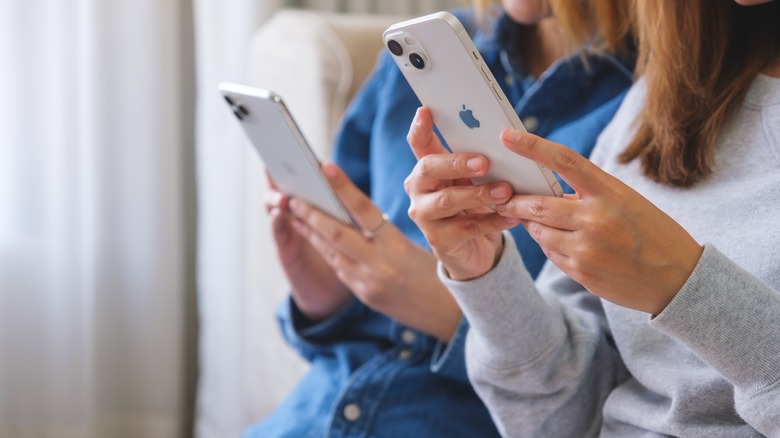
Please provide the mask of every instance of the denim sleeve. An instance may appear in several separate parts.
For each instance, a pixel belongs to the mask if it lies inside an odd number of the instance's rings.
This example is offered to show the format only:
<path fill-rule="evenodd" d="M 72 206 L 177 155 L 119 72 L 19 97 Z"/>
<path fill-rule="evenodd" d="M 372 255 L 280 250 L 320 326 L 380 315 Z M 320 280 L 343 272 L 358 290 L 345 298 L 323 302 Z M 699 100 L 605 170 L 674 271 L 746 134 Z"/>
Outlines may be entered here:
<path fill-rule="evenodd" d="M 433 352 L 430 369 L 433 373 L 461 381 L 468 382 L 465 359 L 465 343 L 469 325 L 465 318 L 461 317 L 459 324 L 453 337 L 449 343 L 437 342 Z"/>
<path fill-rule="evenodd" d="M 368 340 L 387 341 L 388 337 L 390 320 L 379 315 L 354 298 L 349 301 L 336 313 L 323 321 L 312 323 L 298 308 L 290 295 L 277 308 L 276 316 L 285 340 L 307 360 L 312 361 L 317 355 L 330 354 L 335 350 L 339 348 L 340 342 L 346 340 Z"/>
<path fill-rule="evenodd" d="M 370 195 L 371 183 L 370 153 L 372 130 L 377 114 L 380 103 L 382 86 L 390 68 L 395 68 L 391 58 L 385 53 L 381 53 L 373 71 L 354 97 L 347 109 L 335 137 L 333 161 L 342 168 L 355 185 L 365 193 Z"/>

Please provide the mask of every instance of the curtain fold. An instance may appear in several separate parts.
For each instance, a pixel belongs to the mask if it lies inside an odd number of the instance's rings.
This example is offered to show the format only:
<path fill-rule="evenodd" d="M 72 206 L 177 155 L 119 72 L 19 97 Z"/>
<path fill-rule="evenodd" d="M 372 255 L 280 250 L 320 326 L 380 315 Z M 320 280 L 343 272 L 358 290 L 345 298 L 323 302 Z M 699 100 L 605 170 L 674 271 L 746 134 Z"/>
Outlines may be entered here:
<path fill-rule="evenodd" d="M 192 43 L 184 36 L 186 2 L 175 0 L 143 0 L 122 2 L 37 0 L 29 2 L 0 2 L 0 85 L 0 248 L 0 437 L 176 437 L 189 431 L 186 395 L 190 368 L 187 364 L 186 304 L 192 300 L 192 258 L 186 254 L 195 219 L 188 216 L 193 202 L 192 172 L 183 166 L 191 160 L 192 116 L 186 109 L 193 73 L 183 53 L 192 52 Z"/>
<path fill-rule="evenodd" d="M 251 242 L 249 236 L 257 226 L 248 221 L 250 208 L 258 197 L 256 180 L 261 166 L 216 89 L 221 81 L 245 82 L 249 39 L 262 21 L 282 5 L 281 0 L 258 2 L 254 0 L 233 0 L 225 3 L 208 0 L 194 0 L 197 71 L 197 109 L 198 257 L 199 376 L 197 398 L 196 436 L 200 438 L 237 437 L 251 418 L 251 409 L 247 401 L 252 371 L 246 367 L 247 352 L 245 345 L 251 323 L 247 317 L 251 292 L 248 278 L 252 273 Z"/>

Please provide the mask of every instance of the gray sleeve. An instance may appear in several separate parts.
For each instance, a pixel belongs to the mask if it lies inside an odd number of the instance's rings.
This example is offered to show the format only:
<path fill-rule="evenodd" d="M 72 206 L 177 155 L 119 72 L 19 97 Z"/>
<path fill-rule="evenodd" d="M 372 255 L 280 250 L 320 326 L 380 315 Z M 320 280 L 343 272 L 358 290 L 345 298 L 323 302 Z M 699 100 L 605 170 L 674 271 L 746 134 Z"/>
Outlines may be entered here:
<path fill-rule="evenodd" d="M 711 245 L 705 245 L 703 254 L 691 276 L 674 299 L 650 324 L 675 338 L 693 351 L 704 361 L 719 372 L 735 386 L 737 411 L 746 422 L 766 436 L 780 436 L 780 293 L 735 264 Z"/>
<path fill-rule="evenodd" d="M 627 378 L 628 374 L 611 341 L 599 299 L 589 293 L 548 262 L 535 285 L 526 271 L 510 233 L 505 233 L 504 251 L 497 266 L 484 276 L 467 282 L 450 280 L 440 265 L 439 276 L 455 297 L 471 325 L 466 341 L 466 358 L 468 374 L 477 392 L 487 406 L 502 435 L 512 437 L 567 436 L 596 436 L 601 426 L 601 412 L 605 399 L 612 389 Z"/>

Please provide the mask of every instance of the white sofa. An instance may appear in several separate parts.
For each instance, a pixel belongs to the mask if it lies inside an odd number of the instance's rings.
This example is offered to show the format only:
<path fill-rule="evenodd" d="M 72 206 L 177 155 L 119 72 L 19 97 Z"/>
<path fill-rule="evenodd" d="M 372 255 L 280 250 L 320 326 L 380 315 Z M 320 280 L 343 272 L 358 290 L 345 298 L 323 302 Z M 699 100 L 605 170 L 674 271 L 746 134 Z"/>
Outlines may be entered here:
<path fill-rule="evenodd" d="M 315 152 L 322 158 L 330 158 L 332 139 L 345 108 L 372 68 L 382 47 L 381 34 L 389 25 L 404 18 L 395 16 L 373 16 L 324 13 L 288 9 L 276 13 L 253 37 L 248 55 L 248 83 L 273 90 L 282 96 Z M 263 418 L 283 398 L 305 369 L 305 365 L 283 341 L 273 315 L 275 308 L 288 292 L 288 285 L 277 260 L 267 216 L 262 208 L 254 208 L 249 219 L 257 224 L 258 236 L 247 236 L 258 244 L 251 244 L 253 265 L 248 268 L 252 296 L 247 300 L 249 329 L 242 336 L 245 356 L 243 360 L 244 378 L 249 384 L 245 391 L 245 418 L 248 423 Z"/>

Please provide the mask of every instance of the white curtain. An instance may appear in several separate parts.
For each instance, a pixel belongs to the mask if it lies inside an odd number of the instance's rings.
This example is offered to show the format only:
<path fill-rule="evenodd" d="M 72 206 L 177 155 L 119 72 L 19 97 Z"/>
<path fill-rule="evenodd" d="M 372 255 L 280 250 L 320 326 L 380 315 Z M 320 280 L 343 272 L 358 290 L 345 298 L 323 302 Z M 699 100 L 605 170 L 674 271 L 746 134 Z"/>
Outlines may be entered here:
<path fill-rule="evenodd" d="M 278 369 L 295 357 L 291 350 L 248 342 L 249 334 L 278 333 L 272 319 L 271 293 L 285 294 L 281 287 L 269 292 L 269 298 L 257 301 L 264 279 L 253 276 L 253 266 L 276 261 L 259 259 L 256 245 L 270 245 L 264 225 L 251 220 L 261 215 L 260 167 L 214 90 L 221 80 L 245 80 L 247 43 L 251 34 L 280 6 L 294 6 L 336 11 L 411 14 L 453 5 L 443 0 L 384 2 L 373 0 L 315 1 L 271 0 L 0 0 L 0 438 L 184 437 L 217 438 L 234 436 L 280 401 L 304 367 Z M 250 316 L 261 313 L 269 316 L 261 322 Z"/>
<path fill-rule="evenodd" d="M 248 219 L 258 215 L 250 212 L 257 204 L 259 198 L 257 178 L 261 176 L 259 163 L 217 91 L 218 84 L 223 81 L 245 82 L 249 39 L 262 22 L 281 6 L 281 0 L 232 0 L 228 1 L 194 0 L 197 49 L 197 132 L 198 223 L 199 373 L 197 404 L 196 435 L 201 438 L 237 437 L 252 419 L 252 407 L 248 400 L 255 370 L 248 368 L 246 342 L 248 331 L 254 329 L 248 316 L 253 289 L 249 281 L 255 259 L 251 256 L 253 237 L 259 226 Z"/>
<path fill-rule="evenodd" d="M 191 434 L 189 414 L 194 368 L 188 358 L 192 346 L 186 313 L 192 305 L 194 283 L 192 249 L 193 220 L 192 121 L 191 15 L 188 2 L 177 0 L 0 0 L 0 309 L 0 438 L 177 437 Z"/>

